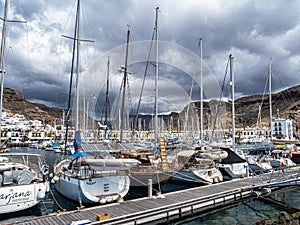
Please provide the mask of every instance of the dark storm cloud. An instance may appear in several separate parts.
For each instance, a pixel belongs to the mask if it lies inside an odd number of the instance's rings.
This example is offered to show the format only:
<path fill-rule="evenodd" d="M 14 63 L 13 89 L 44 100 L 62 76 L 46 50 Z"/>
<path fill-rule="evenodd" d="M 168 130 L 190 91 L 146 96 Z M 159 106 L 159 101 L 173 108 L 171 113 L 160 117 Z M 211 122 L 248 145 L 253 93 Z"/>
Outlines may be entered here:
<path fill-rule="evenodd" d="M 199 37 L 203 38 L 203 52 L 204 62 L 208 65 L 219 82 L 221 86 L 229 53 L 233 54 L 235 67 L 236 97 L 259 93 L 263 93 L 267 77 L 269 58 L 273 58 L 274 72 L 274 78 L 279 84 L 274 83 L 274 92 L 300 83 L 300 45 L 298 40 L 300 35 L 300 2 L 295 0 L 288 1 L 280 0 L 269 1 L 263 0 L 231 0 L 227 1 L 219 0 L 206 1 L 202 0 L 160 0 L 154 1 L 142 0 L 138 1 L 128 0 L 87 0 L 82 2 L 81 31 L 83 39 L 93 39 L 95 43 L 82 43 L 82 71 L 86 70 L 89 66 L 106 52 L 124 43 L 126 39 L 127 24 L 131 24 L 131 41 L 149 40 L 152 36 L 155 18 L 155 7 L 160 6 L 158 22 L 159 40 L 174 42 L 199 54 L 198 43 Z M 10 15 L 13 19 L 27 20 L 27 25 L 16 24 L 9 24 L 8 58 L 7 75 L 5 86 L 20 90 L 30 86 L 31 91 L 27 99 L 54 106 L 59 102 L 63 105 L 65 100 L 62 93 L 67 93 L 71 58 L 72 41 L 61 37 L 62 34 L 69 36 L 73 35 L 76 1 L 72 0 L 63 1 L 59 0 L 47 1 L 26 0 L 26 1 L 12 1 Z M 185 90 L 189 93 L 191 78 L 185 75 L 180 76 L 180 70 L 164 68 L 165 73 L 170 72 L 165 76 L 171 79 L 176 75 L 177 81 L 183 85 Z M 199 90 L 195 87 L 195 93 Z M 279 79 L 284 76 L 284 80 Z"/>

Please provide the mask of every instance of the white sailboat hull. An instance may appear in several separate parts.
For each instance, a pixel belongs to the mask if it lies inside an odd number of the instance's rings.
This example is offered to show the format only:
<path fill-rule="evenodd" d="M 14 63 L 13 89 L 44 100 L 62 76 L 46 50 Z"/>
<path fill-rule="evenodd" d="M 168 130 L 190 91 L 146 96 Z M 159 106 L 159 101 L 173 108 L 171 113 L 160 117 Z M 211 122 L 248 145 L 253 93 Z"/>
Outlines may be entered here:
<path fill-rule="evenodd" d="M 184 170 L 174 171 L 172 179 L 176 181 L 185 182 L 193 182 L 206 184 L 215 183 L 223 181 L 223 177 L 221 172 L 217 169 L 215 168 L 211 168 L 213 169 L 190 169 Z"/>
<path fill-rule="evenodd" d="M 226 177 L 226 179 L 231 179 L 245 177 L 247 174 L 248 163 L 234 163 L 232 164 L 220 164 L 219 167 L 222 168 L 223 171 L 226 171 L 226 175 L 223 176 Z"/>
<path fill-rule="evenodd" d="M 0 214 L 16 212 L 28 209 L 37 205 L 40 201 L 45 196 L 45 192 L 49 190 L 49 185 L 48 181 L 43 183 L 34 183 L 26 185 L 6 186 L 2 186 L 0 189 Z"/>
<path fill-rule="evenodd" d="M 80 199 L 82 203 L 90 204 L 95 203 L 103 203 L 116 201 L 119 197 L 123 197 L 129 192 L 130 181 L 128 175 L 115 175 L 90 178 L 81 179 L 76 177 L 72 177 L 67 175 L 61 174 L 58 181 L 55 182 L 55 187 L 58 192 L 64 196 L 74 201 L 79 201 Z"/>

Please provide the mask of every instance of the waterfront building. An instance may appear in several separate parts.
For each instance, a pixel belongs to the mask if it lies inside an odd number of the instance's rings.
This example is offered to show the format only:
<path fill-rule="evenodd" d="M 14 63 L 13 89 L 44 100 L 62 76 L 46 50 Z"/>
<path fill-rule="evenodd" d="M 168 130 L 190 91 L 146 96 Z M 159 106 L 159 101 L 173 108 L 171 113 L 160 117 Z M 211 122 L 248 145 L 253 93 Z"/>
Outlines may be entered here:
<path fill-rule="evenodd" d="M 293 140 L 294 138 L 293 133 L 293 129 L 292 120 L 282 119 L 274 119 L 276 120 L 272 120 L 272 136 L 278 139 Z"/>
<path fill-rule="evenodd" d="M 244 129 L 238 129 L 236 135 L 236 137 L 239 137 L 239 142 L 242 143 L 258 143 L 263 142 L 270 137 L 270 130 L 266 128 L 258 128 L 260 129 L 254 128 L 246 128 Z"/>
<path fill-rule="evenodd" d="M 28 134 L 28 139 L 31 141 L 41 141 L 45 140 L 45 132 L 41 131 L 30 131 Z"/>
<path fill-rule="evenodd" d="M 10 130 L 12 131 L 7 131 L 6 134 L 7 141 L 11 143 L 20 143 L 22 140 L 22 136 L 20 131 L 14 130 Z"/>

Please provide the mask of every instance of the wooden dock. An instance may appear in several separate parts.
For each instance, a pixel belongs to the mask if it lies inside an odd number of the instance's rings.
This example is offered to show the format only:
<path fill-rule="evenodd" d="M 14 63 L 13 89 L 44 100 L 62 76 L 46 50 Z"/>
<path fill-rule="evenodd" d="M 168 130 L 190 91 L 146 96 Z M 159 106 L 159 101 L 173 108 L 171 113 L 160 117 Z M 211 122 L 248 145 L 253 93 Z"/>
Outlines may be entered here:
<path fill-rule="evenodd" d="M 93 224 L 135 224 L 160 223 L 165 224 L 173 221 L 180 220 L 188 216 L 192 216 L 206 211 L 244 200 L 251 197 L 255 197 L 269 194 L 272 188 L 276 188 L 283 186 L 296 185 L 300 181 L 299 168 L 283 172 L 280 171 L 247 178 L 243 178 L 235 180 L 178 191 L 164 194 L 161 196 L 155 196 L 151 198 L 142 198 L 118 203 L 114 203 L 95 207 L 60 213 L 51 214 L 27 220 L 14 222 L 8 224 L 39 225 L 53 225 L 70 224 L 75 221 L 88 220 Z"/>

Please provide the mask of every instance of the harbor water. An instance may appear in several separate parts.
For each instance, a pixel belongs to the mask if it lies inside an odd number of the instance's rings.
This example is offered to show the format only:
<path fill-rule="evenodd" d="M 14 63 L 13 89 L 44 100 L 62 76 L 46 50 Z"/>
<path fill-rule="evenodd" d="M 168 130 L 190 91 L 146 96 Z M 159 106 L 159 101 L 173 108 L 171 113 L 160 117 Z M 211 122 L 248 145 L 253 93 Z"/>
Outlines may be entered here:
<path fill-rule="evenodd" d="M 197 225 L 195 224 L 212 225 L 255 225 L 256 223 L 265 219 L 278 219 L 279 214 L 281 211 L 285 211 L 289 213 L 294 212 L 288 207 L 282 207 L 282 205 L 274 204 L 267 203 L 263 201 L 258 199 L 253 199 L 255 200 L 241 202 L 221 209 L 217 211 L 212 211 L 208 213 L 204 214 L 178 222 L 177 224 L 186 225 Z M 300 209 L 300 188 L 294 188 L 296 187 L 282 190 L 278 192 L 271 194 L 270 198 L 275 199 L 280 202 L 284 200 L 287 205 L 295 207 Z"/>
<path fill-rule="evenodd" d="M 232 224 L 230 225 L 239 224 L 254 224 L 257 222 L 267 218 L 278 218 L 279 212 L 285 210 L 279 205 L 267 203 L 256 198 L 255 200 L 242 202 L 215 211 L 211 211 L 208 213 L 203 213 L 177 223 L 178 224 L 192 225 L 197 224 Z M 26 215 L 22 215 L 14 214 L 14 217 L 9 216 L 9 218 L 1 218 L 0 224 L 20 220 L 27 219 L 39 215 L 44 215 L 67 210 L 74 210 L 79 207 L 79 203 L 73 202 L 66 199 L 55 191 L 54 185 L 51 185 L 50 192 L 47 194 L 45 199 L 41 201 L 36 210 Z M 300 209 L 300 187 L 289 187 L 291 188 L 281 190 L 275 193 L 272 193 L 270 197 L 280 202 L 284 201 L 288 205 Z M 53 151 L 47 151 L 39 149 L 35 149 L 24 147 L 17 148 L 10 148 L 9 152 L 20 152 L 37 153 L 45 156 L 51 170 L 56 162 L 61 159 L 62 155 Z M 198 184 L 178 183 L 170 182 L 154 188 L 163 193 L 180 190 L 197 186 L 200 186 Z M 147 187 L 143 188 L 130 188 L 129 193 L 125 197 L 125 201 L 136 198 L 147 196 Z"/>

